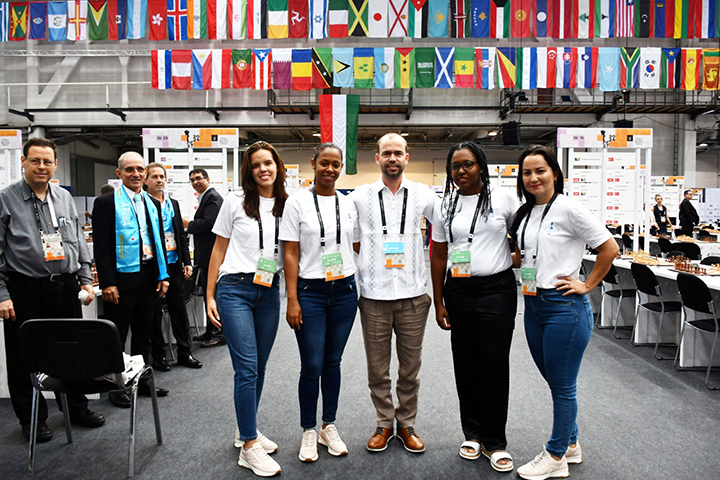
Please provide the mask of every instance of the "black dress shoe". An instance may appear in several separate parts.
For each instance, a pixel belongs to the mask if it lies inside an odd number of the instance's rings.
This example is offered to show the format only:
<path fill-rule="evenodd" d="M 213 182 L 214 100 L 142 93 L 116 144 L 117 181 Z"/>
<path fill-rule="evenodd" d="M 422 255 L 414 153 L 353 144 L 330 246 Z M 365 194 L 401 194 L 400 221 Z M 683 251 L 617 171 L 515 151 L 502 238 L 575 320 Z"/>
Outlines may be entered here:
<path fill-rule="evenodd" d="M 49 428 L 46 422 L 38 422 L 36 435 L 36 439 L 37 443 L 44 443 L 49 441 L 52 437 L 52 432 Z M 25 437 L 29 442 L 30 436 L 30 431 L 31 425 L 27 424 L 22 426 L 22 430 Z"/>
<path fill-rule="evenodd" d="M 192 337 L 194 341 L 204 342 L 209 340 L 212 338 L 212 334 L 208 331 L 200 335 L 196 335 Z"/>
<path fill-rule="evenodd" d="M 138 387 L 138 394 L 145 396 L 151 396 L 150 383 L 148 380 L 141 380 Z M 168 395 L 169 390 L 164 388 L 156 387 L 156 393 L 157 397 L 164 397 Z"/>
<path fill-rule="evenodd" d="M 202 363 L 191 355 L 185 356 L 179 356 L 176 364 L 185 366 L 190 368 L 197 369 L 201 368 L 203 365 Z"/>
<path fill-rule="evenodd" d="M 70 413 L 70 419 L 73 424 L 80 425 L 91 428 L 99 427 L 105 424 L 105 417 L 87 408 L 76 413 Z"/>
<path fill-rule="evenodd" d="M 160 357 L 156 360 L 153 360 L 153 364 L 152 365 L 155 370 L 164 371 L 170 371 L 171 369 L 170 365 L 167 361 L 165 357 Z"/>
<path fill-rule="evenodd" d="M 108 393 L 108 398 L 113 405 L 120 408 L 131 408 L 131 400 L 129 396 L 126 392 L 118 391 L 112 391 Z"/>
<path fill-rule="evenodd" d="M 224 337 L 212 337 L 212 338 L 200 344 L 201 348 L 210 348 L 218 346 L 226 345 L 226 341 L 225 341 Z"/>

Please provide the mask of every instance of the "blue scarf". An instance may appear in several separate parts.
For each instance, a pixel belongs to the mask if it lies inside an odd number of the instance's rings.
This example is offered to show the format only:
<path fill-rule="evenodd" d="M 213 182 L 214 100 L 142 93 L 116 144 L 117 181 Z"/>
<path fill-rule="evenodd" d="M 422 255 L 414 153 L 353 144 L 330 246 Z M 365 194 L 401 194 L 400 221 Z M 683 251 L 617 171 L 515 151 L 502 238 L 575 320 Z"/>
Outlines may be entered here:
<path fill-rule="evenodd" d="M 173 225 L 173 221 L 175 212 L 169 196 L 162 205 L 162 210 L 163 228 L 165 234 L 172 233 L 174 234 Z M 168 264 L 175 264 L 179 259 L 177 250 L 178 246 L 178 238 L 175 234 L 176 249 L 167 251 Z"/>
<path fill-rule="evenodd" d="M 130 199 L 123 186 L 115 190 L 115 216 L 116 244 L 116 265 L 117 271 L 124 273 L 139 272 L 141 259 L 140 243 L 140 229 L 138 219 Z M 165 257 L 163 247 L 163 240 L 157 228 L 152 228 L 155 251 L 155 257 L 158 263 L 159 271 L 158 281 L 168 277 Z M 156 208 L 145 192 L 141 192 L 153 225 L 159 225 L 159 216 Z"/>

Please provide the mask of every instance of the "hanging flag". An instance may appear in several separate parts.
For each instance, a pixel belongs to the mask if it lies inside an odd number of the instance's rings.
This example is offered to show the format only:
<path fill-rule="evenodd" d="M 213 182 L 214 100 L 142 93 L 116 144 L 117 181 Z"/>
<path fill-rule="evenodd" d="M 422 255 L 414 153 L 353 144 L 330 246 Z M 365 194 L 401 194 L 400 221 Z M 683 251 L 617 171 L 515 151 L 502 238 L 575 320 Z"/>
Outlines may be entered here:
<path fill-rule="evenodd" d="M 233 70 L 232 74 L 233 84 L 233 88 L 238 89 L 243 89 L 252 88 L 254 83 L 252 58 L 253 54 L 251 49 L 232 49 L 232 60 Z"/>
<path fill-rule="evenodd" d="M 405 89 L 414 87 L 415 83 L 415 74 L 414 70 L 415 64 L 415 55 L 414 48 L 395 48 L 395 70 L 396 74 L 395 79 L 395 87 Z"/>
<path fill-rule="evenodd" d="M 67 40 L 72 41 L 79 41 L 87 39 L 87 1 L 78 0 L 68 1 L 68 19 Z"/>
<path fill-rule="evenodd" d="M 680 83 L 680 68 L 677 68 L 681 54 L 681 48 L 662 48 L 661 53 L 661 63 L 660 84 L 660 88 L 675 89 Z"/>
<path fill-rule="evenodd" d="M 379 38 L 388 38 L 388 0 L 368 0 L 368 37 Z"/>
<path fill-rule="evenodd" d="M 391 47 L 386 47 L 382 48 L 374 48 L 374 56 L 375 88 L 380 89 L 392 89 L 395 85 L 394 62 L 395 49 Z"/>
<path fill-rule="evenodd" d="M 556 88 L 575 88 L 577 80 L 577 48 L 573 47 L 559 47 L 557 50 Z"/>
<path fill-rule="evenodd" d="M 703 71 L 702 90 L 720 90 L 720 85 L 718 79 L 720 63 L 720 49 L 715 48 L 715 49 L 702 49 L 703 61 Z"/>
<path fill-rule="evenodd" d="M 28 39 L 39 40 L 44 40 L 46 37 L 47 3 L 44 2 L 33 2 L 29 4 L 29 28 Z M 5 29 L 8 27 L 4 23 L 0 28 Z M 0 21 L 4 21 L 1 18 Z"/>
<path fill-rule="evenodd" d="M 454 87 L 454 73 L 453 69 L 454 65 L 454 48 L 435 48 L 435 76 L 434 87 L 436 88 L 449 89 Z"/>
<path fill-rule="evenodd" d="M 598 38 L 610 38 L 614 37 L 615 29 L 615 4 L 616 0 L 595 0 L 595 17 L 594 22 L 595 28 L 595 32 L 594 36 Z"/>
<path fill-rule="evenodd" d="M 649 38 L 654 37 L 654 15 L 655 11 L 653 6 L 654 0 L 634 0 L 635 4 L 634 31 L 634 37 Z"/>
<path fill-rule="evenodd" d="M 497 48 L 497 79 L 499 88 L 511 88 L 515 86 L 516 82 L 516 53 L 514 47 L 506 47 L 504 48 Z"/>
<path fill-rule="evenodd" d="M 615 10 L 616 14 L 615 19 L 615 28 L 614 37 L 633 37 L 634 33 L 634 20 L 635 0 L 615 0 Z"/>
<path fill-rule="evenodd" d="M 456 88 L 472 88 L 474 80 L 474 49 L 471 47 L 456 47 L 454 57 L 454 84 Z"/>
<path fill-rule="evenodd" d="M 288 48 L 272 48 L 273 72 L 273 89 L 290 89 L 292 86 L 292 49 Z"/>
<path fill-rule="evenodd" d="M 348 0 L 329 0 L 328 5 L 328 23 L 329 37 L 334 38 L 344 38 L 348 36 Z"/>
<path fill-rule="evenodd" d="M 449 4 L 449 0 L 428 0 L 429 8 L 429 16 L 428 37 L 437 38 L 444 38 L 448 36 L 448 17 L 447 19 Z"/>
<path fill-rule="evenodd" d="M 667 27 L 673 23 L 673 19 L 668 19 L 667 13 L 670 7 L 670 3 L 674 3 L 674 0 L 655 0 L 654 7 L 654 17 L 655 21 L 654 30 L 656 38 L 673 38 L 673 28 L 669 28 Z"/>
<path fill-rule="evenodd" d="M 147 22 L 147 4 L 146 0 L 128 0 L 127 5 L 127 39 L 140 39 L 145 37 L 145 26 Z"/>
<path fill-rule="evenodd" d="M 368 16 L 369 0 L 349 0 L 348 4 L 349 6 L 349 35 L 365 37 L 369 35 L 368 26 Z"/>
<path fill-rule="evenodd" d="M 573 38 L 573 27 L 575 24 L 573 16 L 573 1 L 557 0 L 549 0 L 550 8 L 552 12 L 550 29 L 552 37 L 562 39 L 569 38 Z"/>
<path fill-rule="evenodd" d="M 475 59 L 477 74 L 477 80 L 476 84 L 478 89 L 495 89 L 496 51 L 495 47 L 490 48 L 475 48 Z"/>
<path fill-rule="evenodd" d="M 408 18 L 409 6 L 408 8 L 409 0 L 389 0 L 389 24 L 390 24 L 388 36 L 391 37 L 408 37 Z"/>
<path fill-rule="evenodd" d="M 321 132 L 321 143 L 330 142 L 339 147 L 342 152 L 343 166 L 344 172 L 350 175 L 357 174 L 357 139 L 359 108 L 359 95 L 319 95 L 319 105 Z"/>
<path fill-rule="evenodd" d="M 187 13 L 186 0 L 167 0 L 168 35 L 168 39 L 172 41 L 183 41 L 187 40 Z"/>
<path fill-rule="evenodd" d="M 537 88 L 556 88 L 557 70 L 557 47 L 539 47 L 537 50 L 537 63 L 538 67 L 537 80 Z"/>
<path fill-rule="evenodd" d="M 26 39 L 27 33 L 29 13 L 29 6 L 28 2 L 14 2 L 10 4 L 10 23 L 9 40 L 14 41 L 21 41 Z"/>
<path fill-rule="evenodd" d="M 408 22 L 408 36 L 414 38 L 426 38 L 428 35 L 428 30 L 429 8 L 428 0 L 411 0 L 408 9 L 408 13 L 409 17 Z"/>
<path fill-rule="evenodd" d="M 680 86 L 682 90 L 690 91 L 699 89 L 700 71 L 700 61 L 701 49 L 697 48 L 681 48 L 681 65 L 682 65 Z"/>
<path fill-rule="evenodd" d="M 620 88 L 638 88 L 639 84 L 640 49 L 635 47 L 620 47 Z"/>
<path fill-rule="evenodd" d="M 188 14 L 188 39 L 208 39 L 207 7 L 206 0 L 187 0 Z"/>
<path fill-rule="evenodd" d="M 205 89 L 206 90 L 211 88 L 212 74 L 211 50 L 208 49 L 192 50 L 192 72 L 193 74 L 192 89 L 201 90 Z"/>
<path fill-rule="evenodd" d="M 127 19 L 128 5 L 127 0 L 108 0 L 108 18 L 109 40 L 122 40 L 127 38 Z"/>
<path fill-rule="evenodd" d="M 417 47 L 415 50 L 415 88 L 433 88 L 435 77 L 434 69 L 435 49 L 431 47 Z"/>
<path fill-rule="evenodd" d="M 151 50 L 151 68 L 152 76 L 151 81 L 152 89 L 172 89 L 172 69 L 171 50 Z"/>
<path fill-rule="evenodd" d="M 373 64 L 374 62 L 373 57 L 374 53 L 372 48 L 354 48 L 354 88 L 373 88 Z"/>
<path fill-rule="evenodd" d="M 599 47 L 598 52 L 600 79 L 599 87 L 601 91 L 615 91 L 619 90 L 620 74 L 620 52 L 618 47 Z"/>
<path fill-rule="evenodd" d="M 67 37 L 67 3 L 63 1 L 61 2 L 52 2 L 48 3 L 48 37 L 49 41 L 64 41 Z"/>
<path fill-rule="evenodd" d="M 333 62 L 333 87 L 354 87 L 353 66 L 353 59 L 354 53 L 353 48 L 332 48 Z"/>
<path fill-rule="evenodd" d="M 716 25 L 717 19 L 716 12 L 717 8 L 716 4 L 716 0 L 700 0 L 701 4 L 698 6 L 698 10 L 696 13 L 696 25 L 695 36 L 698 38 L 716 38 Z"/>
<path fill-rule="evenodd" d="M 289 38 L 308 38 L 308 18 L 309 6 L 307 0 L 289 0 L 289 30 L 288 34 Z"/>
<path fill-rule="evenodd" d="M 273 61 L 273 56 L 272 49 L 253 49 L 253 65 L 252 69 L 254 80 L 253 85 L 253 89 L 258 90 L 271 90 L 271 84 Z"/>
<path fill-rule="evenodd" d="M 690 0 L 675 0 L 666 6 L 666 22 L 670 22 L 673 33 L 672 37 L 677 38 L 692 38 L 689 34 L 688 28 L 690 21 L 689 17 L 691 4 Z M 694 7 L 694 2 L 691 3 Z"/>
<path fill-rule="evenodd" d="M 227 21 L 228 17 L 227 8 L 227 0 L 207 0 L 208 37 L 210 40 L 222 40 L 227 39 Z"/>
<path fill-rule="evenodd" d="M 510 38 L 510 33 L 511 5 L 511 0 L 491 0 L 490 11 L 490 38 Z"/>
<path fill-rule="evenodd" d="M 247 0 L 247 39 L 257 39 L 268 38 L 267 7 L 268 0 Z"/>
<path fill-rule="evenodd" d="M 531 34 L 535 37 L 547 37 L 549 31 L 548 27 L 549 21 L 548 15 L 549 11 L 549 0 L 535 0 L 533 12 L 533 16 L 531 19 Z"/>
<path fill-rule="evenodd" d="M 661 71 L 660 67 L 661 57 L 661 48 L 657 47 L 643 47 L 640 49 L 639 74 L 639 88 L 644 89 L 655 89 L 659 88 L 660 82 L 660 75 Z"/>
<path fill-rule="evenodd" d="M 531 47 L 521 47 L 517 49 L 517 69 L 516 73 L 517 81 L 517 88 L 522 89 L 537 89 L 538 60 L 537 55 L 537 48 Z"/>
<path fill-rule="evenodd" d="M 312 88 L 325 89 L 333 87 L 332 62 L 332 48 L 313 48 L 312 59 Z"/>
<path fill-rule="evenodd" d="M 576 33 L 576 38 L 584 39 L 593 38 L 595 30 L 594 22 L 595 18 L 595 0 L 577 0 L 577 10 L 574 17 L 577 19 L 577 24 L 574 30 Z"/>
<path fill-rule="evenodd" d="M 165 40 L 167 31 L 166 23 L 167 21 L 167 0 L 148 0 L 148 14 L 150 26 L 149 40 L 154 41 L 158 41 Z M 92 5 L 94 3 L 106 3 L 104 2 L 94 2 L 90 1 L 91 6 L 90 10 L 91 14 L 90 33 L 91 41 L 93 38 L 93 24 L 95 20 L 95 12 Z M 105 40 L 107 37 L 107 9 L 104 9 L 105 13 Z"/>
<path fill-rule="evenodd" d="M 237 40 L 245 39 L 247 34 L 246 26 L 247 16 L 247 0 L 228 0 L 228 7 L 229 38 Z"/>
<path fill-rule="evenodd" d="M 312 48 L 307 48 L 305 49 L 292 49 L 292 66 L 291 70 L 292 74 L 292 90 L 299 91 L 304 91 L 311 90 L 312 86 Z"/>
<path fill-rule="evenodd" d="M 532 0 L 508 0 L 508 2 L 511 6 L 511 22 L 510 20 L 511 36 L 514 38 L 524 38 L 530 36 L 530 20 L 532 13 Z"/>
<path fill-rule="evenodd" d="M 310 33 L 309 37 L 313 39 L 327 38 L 326 13 L 328 9 L 328 4 L 327 0 L 310 0 Z"/>
<path fill-rule="evenodd" d="M 9 39 L 10 15 L 10 7 L 8 3 L 2 2 L 0 5 L 0 42 L 7 42 Z"/>
<path fill-rule="evenodd" d="M 470 10 L 470 0 L 450 0 L 451 14 L 451 31 L 450 36 L 453 38 L 465 38 L 470 36 L 470 23 L 468 20 L 468 14 Z"/>
<path fill-rule="evenodd" d="M 593 88 L 597 88 L 597 78 L 598 56 L 597 47 L 579 47 L 577 55 L 578 60 L 577 75 L 577 88 L 585 88 L 589 89 Z"/>
<path fill-rule="evenodd" d="M 212 74 L 211 89 L 222 89 L 231 88 L 232 56 L 232 50 L 228 49 L 212 49 Z"/>
<path fill-rule="evenodd" d="M 474 38 L 488 38 L 490 31 L 490 0 L 470 0 L 470 14 L 467 22 L 470 24 L 470 36 Z"/>
<path fill-rule="evenodd" d="M 267 16 L 268 30 L 268 38 L 273 39 L 288 38 L 288 0 L 267 0 L 268 10 Z M 312 1 L 310 5 L 314 5 L 317 1 Z M 318 1 L 322 4 L 322 0 L 316 0 Z"/>
<path fill-rule="evenodd" d="M 172 74 L 172 88 L 180 90 L 190 90 L 192 82 L 192 52 L 189 50 L 173 50 L 171 54 L 172 58 L 172 64 L 171 68 Z"/>

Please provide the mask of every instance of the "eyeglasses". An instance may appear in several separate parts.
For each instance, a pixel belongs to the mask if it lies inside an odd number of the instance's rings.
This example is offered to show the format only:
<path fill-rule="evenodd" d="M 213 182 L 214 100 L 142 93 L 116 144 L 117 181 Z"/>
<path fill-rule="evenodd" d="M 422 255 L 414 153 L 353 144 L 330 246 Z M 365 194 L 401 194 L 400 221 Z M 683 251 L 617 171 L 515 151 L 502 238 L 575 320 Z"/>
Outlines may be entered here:
<path fill-rule="evenodd" d="M 462 162 L 451 163 L 450 168 L 452 172 L 457 172 L 462 166 L 462 169 L 466 172 L 474 168 L 477 163 L 476 161 L 471 161 L 467 160 Z"/>
<path fill-rule="evenodd" d="M 44 159 L 46 160 L 35 158 L 31 158 L 33 159 L 27 159 L 27 162 L 36 167 L 40 165 L 41 164 L 49 168 L 54 166 L 56 162 L 56 160 L 52 160 Z"/>
<path fill-rule="evenodd" d="M 141 173 L 139 174 L 143 174 L 146 172 L 146 168 L 142 166 L 137 166 L 139 167 L 124 167 L 123 170 L 126 173 L 130 174 L 134 172 Z"/>

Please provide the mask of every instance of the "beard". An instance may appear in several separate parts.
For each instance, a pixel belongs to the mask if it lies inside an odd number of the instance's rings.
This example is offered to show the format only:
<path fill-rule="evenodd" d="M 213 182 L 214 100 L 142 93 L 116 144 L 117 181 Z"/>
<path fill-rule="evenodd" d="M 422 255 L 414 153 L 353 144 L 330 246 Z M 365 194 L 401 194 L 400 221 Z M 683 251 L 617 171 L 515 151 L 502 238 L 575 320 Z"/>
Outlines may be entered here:
<path fill-rule="evenodd" d="M 393 164 L 387 164 L 382 167 L 381 170 L 384 175 L 389 178 L 396 178 L 400 177 L 403 173 L 404 169 L 403 165 L 399 163 Z M 394 166 L 398 169 L 394 172 L 389 171 L 389 166 Z"/>

